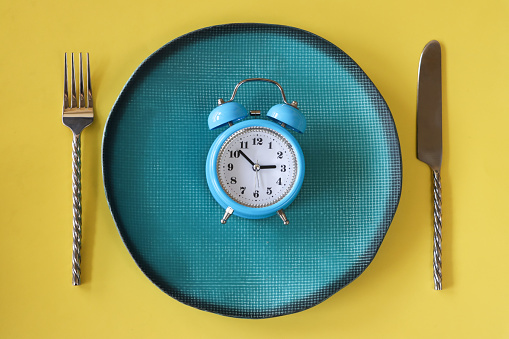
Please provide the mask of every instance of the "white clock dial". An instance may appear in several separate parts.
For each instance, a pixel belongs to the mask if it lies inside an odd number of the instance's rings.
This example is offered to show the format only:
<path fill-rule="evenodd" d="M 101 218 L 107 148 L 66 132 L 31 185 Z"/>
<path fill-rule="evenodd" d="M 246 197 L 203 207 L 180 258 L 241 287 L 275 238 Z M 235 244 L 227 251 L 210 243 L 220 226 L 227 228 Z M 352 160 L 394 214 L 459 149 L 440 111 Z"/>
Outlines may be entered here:
<path fill-rule="evenodd" d="M 282 199 L 289 193 L 295 182 L 298 163 L 293 147 L 281 134 L 269 128 L 261 127 L 247 127 L 236 132 L 227 139 L 219 151 L 216 169 L 220 184 L 227 195 L 235 201 L 245 206 L 259 208 L 273 205 Z"/>

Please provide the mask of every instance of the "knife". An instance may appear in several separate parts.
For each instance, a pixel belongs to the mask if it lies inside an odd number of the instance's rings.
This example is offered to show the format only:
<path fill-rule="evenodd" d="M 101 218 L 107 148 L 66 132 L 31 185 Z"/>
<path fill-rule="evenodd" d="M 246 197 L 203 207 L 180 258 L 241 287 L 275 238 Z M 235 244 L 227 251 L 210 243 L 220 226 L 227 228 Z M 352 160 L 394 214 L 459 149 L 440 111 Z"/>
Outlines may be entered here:
<path fill-rule="evenodd" d="M 418 78 L 417 109 L 417 158 L 427 164 L 432 169 L 433 179 L 434 217 L 433 258 L 434 286 L 435 290 L 442 290 L 442 280 L 441 241 L 442 229 L 441 206 L 441 179 L 440 175 L 442 160 L 442 92 L 441 69 L 441 47 L 439 41 L 433 40 L 428 43 L 423 49 L 420 60 Z"/>

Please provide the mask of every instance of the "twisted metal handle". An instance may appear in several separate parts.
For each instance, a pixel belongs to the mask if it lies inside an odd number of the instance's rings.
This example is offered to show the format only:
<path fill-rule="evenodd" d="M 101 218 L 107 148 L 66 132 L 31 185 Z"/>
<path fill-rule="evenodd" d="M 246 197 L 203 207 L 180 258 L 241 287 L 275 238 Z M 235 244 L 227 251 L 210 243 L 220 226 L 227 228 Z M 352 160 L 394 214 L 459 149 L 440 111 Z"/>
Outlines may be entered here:
<path fill-rule="evenodd" d="M 441 258 L 442 224 L 442 212 L 441 205 L 442 201 L 441 192 L 441 184 L 440 171 L 436 170 L 433 170 L 433 176 L 434 188 L 433 192 L 434 202 L 434 236 L 433 259 L 434 281 L 434 290 L 442 290 L 442 262 Z"/>
<path fill-rule="evenodd" d="M 72 176 L 73 198 L 73 242 L 72 265 L 72 284 L 75 286 L 80 285 L 81 281 L 80 277 L 81 273 L 81 251 L 82 219 L 81 214 L 82 210 L 81 201 L 81 138 L 80 134 L 73 134 L 72 151 L 72 167 L 73 171 Z"/>

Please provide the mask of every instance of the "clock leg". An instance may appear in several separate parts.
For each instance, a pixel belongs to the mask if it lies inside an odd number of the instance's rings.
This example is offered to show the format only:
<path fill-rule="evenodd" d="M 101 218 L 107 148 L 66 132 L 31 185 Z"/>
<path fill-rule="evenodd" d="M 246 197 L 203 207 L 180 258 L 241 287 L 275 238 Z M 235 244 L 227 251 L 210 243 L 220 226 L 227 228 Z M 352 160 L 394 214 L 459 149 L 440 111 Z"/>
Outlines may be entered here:
<path fill-rule="evenodd" d="M 289 220 L 287 218 L 283 209 L 281 209 L 277 211 L 278 214 L 281 218 L 284 223 L 284 225 L 288 225 L 289 224 Z"/>
<path fill-rule="evenodd" d="M 233 213 L 234 212 L 233 208 L 229 207 L 226 210 L 224 215 L 222 219 L 221 218 L 221 223 L 224 224 L 225 224 L 228 219 Z"/>

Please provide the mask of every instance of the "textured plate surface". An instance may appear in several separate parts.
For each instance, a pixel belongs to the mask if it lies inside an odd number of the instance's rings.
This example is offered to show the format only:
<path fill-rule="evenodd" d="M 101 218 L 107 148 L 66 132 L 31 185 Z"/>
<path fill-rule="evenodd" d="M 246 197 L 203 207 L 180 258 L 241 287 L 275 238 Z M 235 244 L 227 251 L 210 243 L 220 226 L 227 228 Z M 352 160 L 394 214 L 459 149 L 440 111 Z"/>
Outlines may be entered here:
<path fill-rule="evenodd" d="M 152 282 L 175 299 L 197 308 L 228 316 L 247 318 L 273 317 L 304 310 L 326 299 L 359 276 L 373 259 L 388 229 L 399 202 L 402 170 L 399 143 L 392 115 L 380 93 L 359 66 L 339 48 L 314 34 L 292 27 L 258 24 L 231 24 L 202 29 L 173 40 L 145 60 L 134 73 L 117 100 L 108 119 L 103 138 L 103 171 L 106 194 L 112 214 L 125 245 L 140 268 Z M 289 101 L 296 100 L 309 125 L 304 134 L 294 134 L 302 147 L 306 162 L 306 174 L 300 194 L 286 211 L 291 224 L 285 227 L 278 216 L 260 220 L 248 220 L 232 216 L 225 225 L 219 223 L 224 212 L 209 193 L 205 176 L 205 162 L 209 148 L 222 129 L 209 131 L 207 125 L 208 114 L 216 106 L 218 97 L 229 99 L 235 85 L 241 80 L 255 77 L 269 78 L 281 84 Z M 271 106 L 283 102 L 275 85 L 252 82 L 241 87 L 235 99 L 249 109 L 261 109 L 263 116 Z"/>

